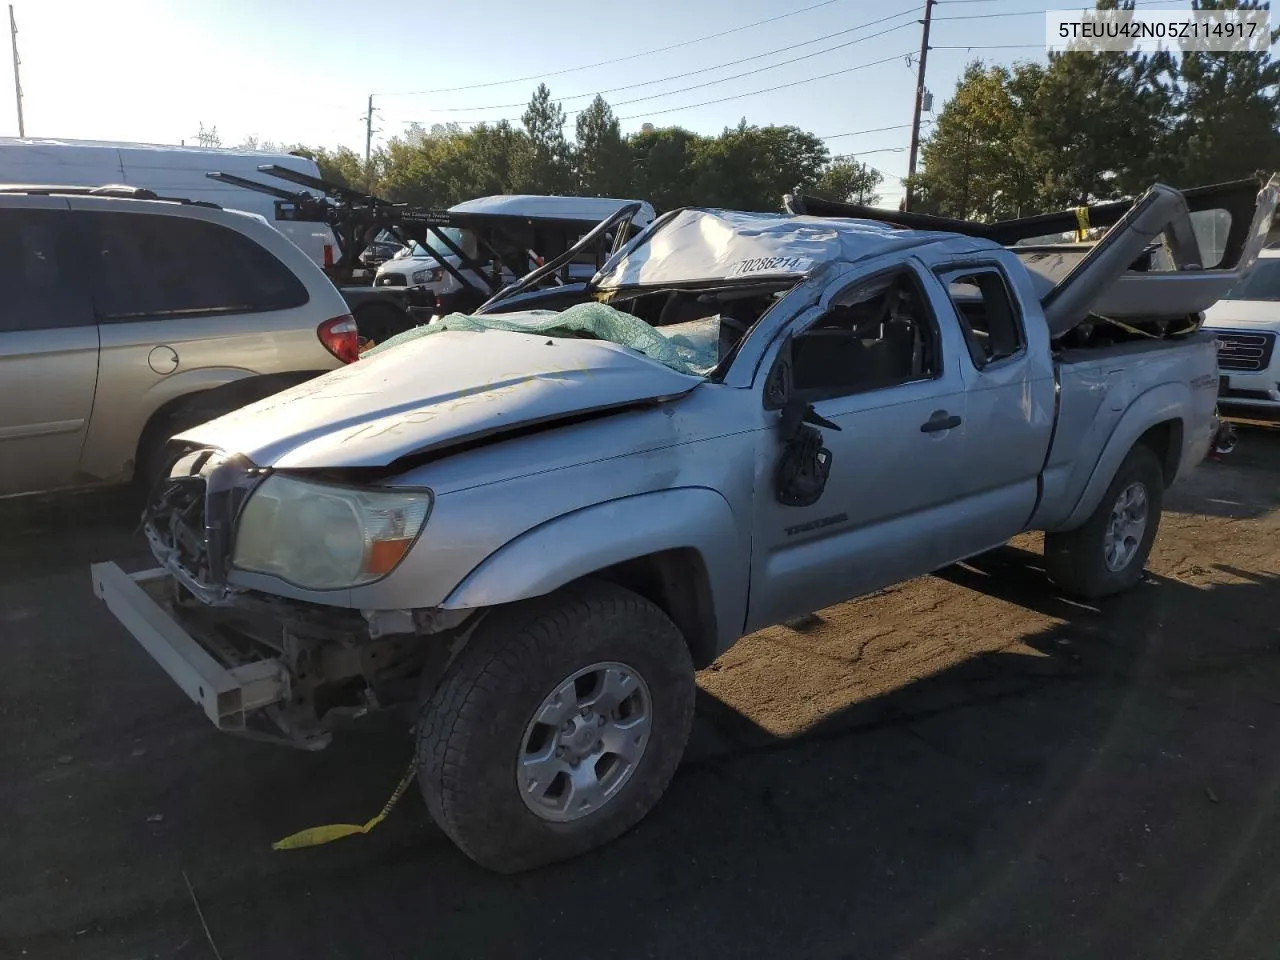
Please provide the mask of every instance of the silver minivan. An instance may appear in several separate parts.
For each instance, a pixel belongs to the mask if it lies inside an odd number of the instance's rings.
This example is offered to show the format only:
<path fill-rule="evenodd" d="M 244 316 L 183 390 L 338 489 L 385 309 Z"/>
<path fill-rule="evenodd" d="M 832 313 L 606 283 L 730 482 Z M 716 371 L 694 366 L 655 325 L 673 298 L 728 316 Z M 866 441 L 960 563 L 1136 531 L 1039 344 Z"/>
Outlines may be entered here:
<path fill-rule="evenodd" d="M 160 470 L 163 444 L 171 435 L 353 361 L 359 356 L 355 328 L 346 303 L 318 266 L 300 249 L 258 215 L 222 209 L 210 203 L 163 199 L 138 188 L 0 186 L 0 497 L 140 481 Z"/>

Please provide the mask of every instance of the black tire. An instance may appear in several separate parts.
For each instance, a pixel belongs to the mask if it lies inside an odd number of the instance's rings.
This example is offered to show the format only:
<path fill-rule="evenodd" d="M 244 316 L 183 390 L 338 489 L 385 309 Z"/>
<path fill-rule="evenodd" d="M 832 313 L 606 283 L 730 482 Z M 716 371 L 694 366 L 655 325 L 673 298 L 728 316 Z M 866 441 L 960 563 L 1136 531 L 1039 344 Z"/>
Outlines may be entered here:
<path fill-rule="evenodd" d="M 1140 580 L 1159 528 L 1165 484 L 1160 461 L 1150 447 L 1140 444 L 1132 449 L 1121 465 L 1094 512 L 1082 526 L 1072 531 L 1046 534 L 1044 546 L 1045 565 L 1048 575 L 1066 592 L 1080 599 L 1093 600 L 1116 594 L 1132 587 Z M 1121 495 L 1134 484 L 1140 484 L 1146 496 L 1146 524 L 1136 550 L 1122 568 L 1113 571 L 1107 564 L 1105 542 L 1112 518 L 1112 511 Z"/>
<path fill-rule="evenodd" d="M 577 856 L 616 838 L 639 822 L 665 791 L 683 755 L 692 724 L 695 691 L 694 670 L 686 642 L 672 621 L 654 604 L 616 585 L 596 581 L 490 614 L 420 707 L 417 731 L 418 782 L 432 818 L 467 856 L 492 871 L 511 874 Z M 620 662 L 632 668 L 645 682 L 653 710 L 648 740 L 628 779 L 595 811 L 570 822 L 552 822 L 530 810 L 517 788 L 517 764 L 532 716 L 547 696 L 577 671 L 600 662 Z"/>

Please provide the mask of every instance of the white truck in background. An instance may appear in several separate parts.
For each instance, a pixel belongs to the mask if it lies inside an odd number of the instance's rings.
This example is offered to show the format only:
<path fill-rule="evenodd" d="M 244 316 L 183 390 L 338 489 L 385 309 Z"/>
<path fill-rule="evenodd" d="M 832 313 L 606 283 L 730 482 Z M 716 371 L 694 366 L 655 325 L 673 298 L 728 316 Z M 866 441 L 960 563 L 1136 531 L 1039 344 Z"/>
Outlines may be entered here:
<path fill-rule="evenodd" d="M 257 175 L 260 165 L 274 164 L 317 178 L 321 175 L 315 160 L 296 155 L 214 148 L 52 138 L 0 138 L 0 183 L 47 186 L 86 187 L 125 185 L 149 190 L 163 197 L 209 202 L 226 209 L 240 210 L 262 216 L 323 268 L 337 257 L 337 242 L 332 229 L 326 224 L 278 219 L 275 199 L 262 193 L 211 179 L 206 175 L 213 170 L 241 176 Z"/>
<path fill-rule="evenodd" d="M 1262 250 L 1255 264 L 1226 296 L 1206 311 L 1205 328 L 1216 335 L 1220 378 L 1219 402 L 1225 411 L 1266 415 L 1280 414 L 1280 351 L 1275 350 L 1280 334 L 1280 249 L 1269 248 Z"/>

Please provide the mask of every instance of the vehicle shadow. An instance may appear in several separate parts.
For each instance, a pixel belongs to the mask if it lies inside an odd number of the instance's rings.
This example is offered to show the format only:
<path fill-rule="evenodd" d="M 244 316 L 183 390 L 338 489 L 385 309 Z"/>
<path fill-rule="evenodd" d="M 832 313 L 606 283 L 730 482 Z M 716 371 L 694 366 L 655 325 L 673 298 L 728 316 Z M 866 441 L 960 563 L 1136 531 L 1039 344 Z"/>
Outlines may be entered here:
<path fill-rule="evenodd" d="M 1206 461 L 1173 487 L 1166 495 L 1165 510 L 1184 514 L 1232 519 L 1256 519 L 1280 508 L 1280 490 L 1273 478 L 1280 475 L 1280 430 L 1257 425 L 1239 425 L 1239 439 L 1235 450 L 1222 461 Z"/>
<path fill-rule="evenodd" d="M 111 490 L 0 500 L 0 529 L 4 529 L 4 549 L 0 551 L 0 583 L 52 574 L 73 566 L 111 559 L 118 560 L 145 553 L 145 543 L 138 530 L 141 508 L 138 498 L 129 490 Z"/>
<path fill-rule="evenodd" d="M 1206 885 L 1225 889 L 1244 826 L 1275 806 L 1276 760 L 1240 759 L 1276 730 L 1253 711 L 1276 712 L 1280 675 L 1272 616 L 1280 577 L 1242 572 L 1244 582 L 1200 588 L 1155 576 L 1125 596 L 1091 607 L 1055 597 L 1033 554 L 1008 547 L 939 573 L 939 583 L 981 593 L 990 609 L 1034 609 L 1055 624 L 871 699 L 852 698 L 795 736 L 778 736 L 704 690 L 690 753 L 658 808 L 629 835 L 578 860 L 509 878 L 476 868 L 432 826 L 414 790 L 374 833 L 313 849 L 275 853 L 268 845 L 286 833 L 326 822 L 361 823 L 380 808 L 409 761 L 409 738 L 393 720 L 375 722 L 313 755 L 223 739 L 184 718 L 176 751 L 141 784 L 110 768 L 77 805 L 98 802 L 138 825 L 82 835 L 73 822 L 63 843 L 89 843 L 98 867 L 92 885 L 120 885 L 115 901 L 67 906 L 62 922 L 89 931 L 76 939 L 33 926 L 11 942 L 38 956 L 101 956 L 107 945 L 162 953 L 203 937 L 182 878 L 188 875 L 223 956 L 572 957 L 708 956 L 837 957 L 1035 955 L 1037 943 L 1056 943 L 1052 956 L 1184 956 L 1213 931 Z M 149 810 L 166 810 L 174 825 L 159 845 L 140 826 Z M 47 866 L 50 855 L 35 842 L 11 837 L 10 851 Z M 793 634 L 797 644 L 824 642 L 822 614 Z M 139 843 L 152 852 L 131 873 L 117 866 Z M 1143 827 L 1161 831 L 1161 845 L 1143 845 Z M 29 887 L 5 891 L 17 908 Z M 778 696 L 788 696 L 786 670 L 777 675 Z"/>

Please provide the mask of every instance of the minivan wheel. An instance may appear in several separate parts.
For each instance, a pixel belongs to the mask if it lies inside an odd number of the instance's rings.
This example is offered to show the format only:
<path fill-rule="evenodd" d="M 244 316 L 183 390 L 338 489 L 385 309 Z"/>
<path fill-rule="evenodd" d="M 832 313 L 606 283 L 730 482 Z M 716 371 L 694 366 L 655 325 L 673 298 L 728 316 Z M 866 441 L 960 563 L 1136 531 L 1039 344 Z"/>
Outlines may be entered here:
<path fill-rule="evenodd" d="M 1097 599 L 1129 589 L 1139 581 L 1158 531 L 1162 508 L 1164 480 L 1160 463 L 1154 452 L 1146 445 L 1137 445 L 1127 455 L 1098 505 L 1083 526 L 1073 531 L 1046 534 L 1044 550 L 1046 569 L 1050 577 L 1067 592 L 1082 599 Z"/>
<path fill-rule="evenodd" d="M 417 735 L 419 784 L 432 818 L 466 855 L 492 871 L 513 873 L 576 856 L 615 838 L 642 820 L 666 789 L 683 754 L 692 723 L 695 689 L 693 668 L 685 638 L 658 606 L 619 586 L 599 581 L 491 613 L 420 706 Z"/>

